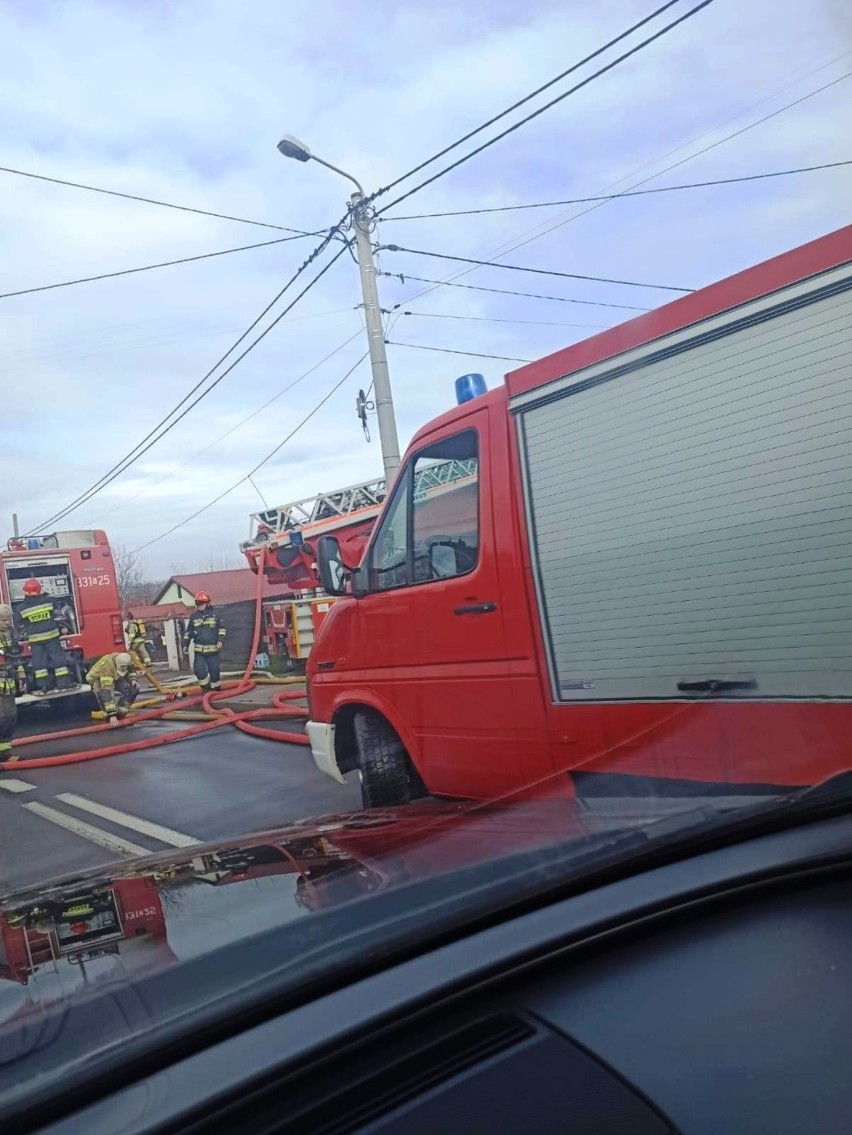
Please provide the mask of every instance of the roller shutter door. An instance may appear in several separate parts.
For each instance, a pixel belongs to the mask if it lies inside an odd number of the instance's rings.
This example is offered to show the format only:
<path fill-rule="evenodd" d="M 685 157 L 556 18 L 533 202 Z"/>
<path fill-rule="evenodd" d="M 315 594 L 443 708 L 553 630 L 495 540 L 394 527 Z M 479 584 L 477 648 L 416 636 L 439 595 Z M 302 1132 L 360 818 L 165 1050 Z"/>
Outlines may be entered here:
<path fill-rule="evenodd" d="M 637 357 L 612 360 L 589 375 L 574 375 L 522 404 L 518 413 L 529 524 L 555 698 L 564 701 L 690 698 L 708 682 L 723 682 L 730 697 L 787 698 L 852 697 L 852 276 L 848 267 L 759 303 L 652 345 Z"/>

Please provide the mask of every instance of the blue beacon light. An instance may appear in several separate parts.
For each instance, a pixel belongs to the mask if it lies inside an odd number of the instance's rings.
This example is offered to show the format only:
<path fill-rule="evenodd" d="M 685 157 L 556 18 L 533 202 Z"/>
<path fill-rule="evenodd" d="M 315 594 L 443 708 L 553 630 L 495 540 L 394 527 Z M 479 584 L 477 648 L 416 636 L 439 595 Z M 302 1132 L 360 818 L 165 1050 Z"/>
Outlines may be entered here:
<path fill-rule="evenodd" d="M 455 380 L 455 388 L 457 404 L 461 405 L 486 393 L 488 389 L 483 375 L 478 373 L 472 373 L 461 376 Z"/>

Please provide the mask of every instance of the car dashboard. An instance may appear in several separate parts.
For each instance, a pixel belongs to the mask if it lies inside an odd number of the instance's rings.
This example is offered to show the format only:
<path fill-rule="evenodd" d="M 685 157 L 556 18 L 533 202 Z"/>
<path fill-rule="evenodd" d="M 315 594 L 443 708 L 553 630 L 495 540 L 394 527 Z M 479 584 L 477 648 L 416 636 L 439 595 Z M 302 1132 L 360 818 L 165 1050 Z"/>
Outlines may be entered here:
<path fill-rule="evenodd" d="M 818 1135 L 848 1131 L 852 1112 L 852 968 L 848 956 L 852 933 L 852 818 L 841 814 L 731 843 L 640 870 L 471 930 L 334 988 L 317 989 L 298 1005 L 208 1043 L 200 1035 L 194 1051 L 148 1064 L 85 1094 L 16 1117 L 17 1129 L 61 1135 L 143 1135 L 237 1131 L 251 1135 L 416 1135 L 536 1132 L 726 1135 Z"/>

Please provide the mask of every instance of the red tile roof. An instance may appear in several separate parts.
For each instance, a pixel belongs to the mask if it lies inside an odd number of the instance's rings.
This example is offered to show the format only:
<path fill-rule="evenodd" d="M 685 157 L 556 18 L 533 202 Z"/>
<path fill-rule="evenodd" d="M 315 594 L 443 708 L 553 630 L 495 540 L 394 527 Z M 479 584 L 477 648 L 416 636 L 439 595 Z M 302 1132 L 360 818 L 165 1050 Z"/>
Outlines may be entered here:
<path fill-rule="evenodd" d="M 257 591 L 257 577 L 248 567 L 228 570 L 199 573 L 175 575 L 163 589 L 161 596 L 173 582 L 193 596 L 200 591 L 208 592 L 215 607 L 255 599 Z M 275 589 L 264 579 L 263 597 L 267 598 L 287 593 L 279 586 Z"/>

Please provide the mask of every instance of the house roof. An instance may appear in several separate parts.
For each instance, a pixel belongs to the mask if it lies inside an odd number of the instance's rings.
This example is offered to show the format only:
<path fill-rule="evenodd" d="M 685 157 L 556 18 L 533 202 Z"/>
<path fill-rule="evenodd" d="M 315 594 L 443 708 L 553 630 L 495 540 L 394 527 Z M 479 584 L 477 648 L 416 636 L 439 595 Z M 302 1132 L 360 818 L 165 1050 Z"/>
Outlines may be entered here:
<path fill-rule="evenodd" d="M 155 601 L 155 607 L 171 585 L 176 584 L 193 596 L 201 590 L 209 594 L 214 605 L 219 606 L 255 599 L 257 592 L 257 576 L 248 567 L 228 570 L 209 572 L 174 575 L 163 588 Z M 280 587 L 274 588 L 264 579 L 263 597 L 266 598 L 287 593 Z"/>

